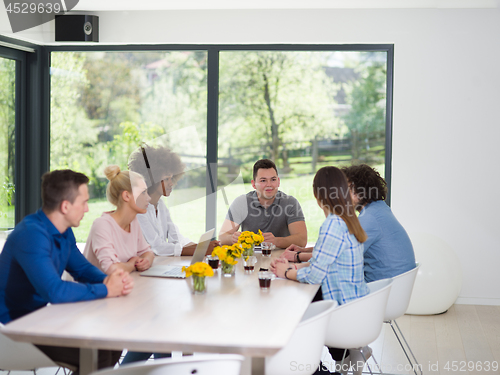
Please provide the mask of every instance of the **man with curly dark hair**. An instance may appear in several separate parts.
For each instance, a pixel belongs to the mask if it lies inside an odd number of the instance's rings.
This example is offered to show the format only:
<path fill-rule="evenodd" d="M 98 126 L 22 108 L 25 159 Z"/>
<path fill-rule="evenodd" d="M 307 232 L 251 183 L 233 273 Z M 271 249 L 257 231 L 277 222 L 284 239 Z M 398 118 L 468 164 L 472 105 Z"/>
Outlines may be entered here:
<path fill-rule="evenodd" d="M 359 221 L 368 238 L 364 243 L 364 277 L 367 282 L 393 277 L 415 268 L 415 258 L 413 249 L 410 239 L 405 230 L 395 217 L 389 207 L 385 202 L 387 195 L 387 183 L 374 168 L 364 164 L 347 167 L 341 168 L 348 181 L 352 201 L 359 213 Z M 312 248 L 303 248 L 291 244 L 281 256 L 289 261 L 301 263 L 309 261 L 312 256 Z M 362 368 L 359 364 L 371 356 L 372 350 L 367 346 L 362 349 L 363 357 L 360 350 L 351 350 L 347 362 L 350 369 L 352 364 L 357 367 L 353 374 L 362 374 Z"/>
<path fill-rule="evenodd" d="M 151 199 L 145 214 L 136 215 L 145 238 L 156 255 L 170 256 L 193 255 L 196 244 L 181 234 L 178 227 L 172 221 L 169 210 L 161 198 L 170 196 L 174 186 L 183 175 L 185 166 L 178 155 L 167 147 L 159 146 L 152 147 L 144 145 L 130 155 L 129 164 L 129 169 L 143 176 L 148 187 L 148 193 Z M 209 246 L 207 254 L 211 253 L 214 247 L 218 245 L 218 241 L 212 241 Z"/>
<path fill-rule="evenodd" d="M 356 195 L 357 210 L 361 211 L 362 207 L 372 202 L 376 201 L 385 200 L 387 196 L 387 183 L 376 170 L 365 164 L 360 164 L 341 168 L 345 175 L 350 185 L 350 187 Z"/>
<path fill-rule="evenodd" d="M 364 244 L 364 266 L 365 280 L 368 282 L 396 276 L 415 268 L 415 257 L 411 241 L 406 231 L 393 214 L 389 206 L 385 202 L 387 195 L 387 186 L 386 182 L 375 169 L 365 164 L 341 168 L 346 176 L 351 188 L 354 203 L 359 213 L 359 220 L 369 239 Z"/>
<path fill-rule="evenodd" d="M 398 221 L 385 201 L 387 194 L 387 183 L 374 168 L 364 164 L 340 168 L 347 178 L 350 187 L 352 200 L 359 214 L 359 220 L 368 237 L 364 245 L 364 275 L 367 282 L 393 277 L 415 268 L 415 257 L 411 241 L 406 231 Z M 310 259 L 312 248 L 302 248 L 292 244 L 281 256 L 293 262 L 306 262 Z"/>

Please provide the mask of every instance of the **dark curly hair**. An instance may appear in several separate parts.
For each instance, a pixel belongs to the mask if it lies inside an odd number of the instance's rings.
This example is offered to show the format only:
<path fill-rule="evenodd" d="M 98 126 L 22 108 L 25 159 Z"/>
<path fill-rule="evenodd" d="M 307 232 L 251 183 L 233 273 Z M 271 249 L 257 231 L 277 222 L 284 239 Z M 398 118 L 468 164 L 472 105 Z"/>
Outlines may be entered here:
<path fill-rule="evenodd" d="M 167 147 L 159 146 L 151 147 L 147 145 L 143 145 L 131 154 L 128 165 L 129 170 L 136 172 L 143 176 L 149 192 L 155 191 L 161 182 L 161 178 L 165 175 L 173 175 L 172 179 L 174 184 L 178 182 L 184 173 L 185 166 L 178 155 Z"/>
<path fill-rule="evenodd" d="M 341 168 L 354 191 L 357 195 L 359 199 L 359 205 L 356 209 L 360 210 L 365 205 L 374 201 L 385 200 L 387 196 L 387 184 L 386 182 L 375 169 L 365 164 L 361 164 L 342 168 Z"/>

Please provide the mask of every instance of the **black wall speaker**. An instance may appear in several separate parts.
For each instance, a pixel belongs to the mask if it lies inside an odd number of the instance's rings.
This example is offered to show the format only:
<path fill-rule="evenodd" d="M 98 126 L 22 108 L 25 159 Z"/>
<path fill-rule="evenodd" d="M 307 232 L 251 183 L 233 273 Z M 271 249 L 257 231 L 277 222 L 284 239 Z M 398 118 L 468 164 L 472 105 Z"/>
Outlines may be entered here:
<path fill-rule="evenodd" d="M 74 42 L 99 42 L 99 20 L 98 16 L 88 15 L 61 15 L 55 17 L 55 41 Z"/>

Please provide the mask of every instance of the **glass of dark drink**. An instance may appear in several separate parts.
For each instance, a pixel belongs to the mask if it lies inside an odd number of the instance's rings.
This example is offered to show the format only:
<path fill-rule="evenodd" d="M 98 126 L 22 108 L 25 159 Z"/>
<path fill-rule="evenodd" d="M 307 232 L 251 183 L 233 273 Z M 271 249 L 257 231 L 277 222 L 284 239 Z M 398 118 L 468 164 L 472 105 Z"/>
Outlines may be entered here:
<path fill-rule="evenodd" d="M 242 257 L 243 261 L 243 265 L 246 273 L 250 273 L 254 272 L 255 266 L 255 265 L 257 262 L 257 258 L 254 256 L 250 256 L 246 257 L 244 256 Z"/>
<path fill-rule="evenodd" d="M 260 289 L 266 291 L 270 289 L 271 282 L 273 274 L 272 272 L 266 271 L 261 271 L 258 276 L 259 278 L 259 283 Z"/>
<path fill-rule="evenodd" d="M 212 269 L 217 270 L 219 266 L 219 260 L 217 256 L 207 256 L 208 263 Z"/>
<path fill-rule="evenodd" d="M 263 242 L 261 245 L 262 251 L 262 255 L 265 257 L 270 257 L 271 255 L 272 250 L 276 249 L 275 248 L 275 246 L 273 243 L 269 242 Z"/>

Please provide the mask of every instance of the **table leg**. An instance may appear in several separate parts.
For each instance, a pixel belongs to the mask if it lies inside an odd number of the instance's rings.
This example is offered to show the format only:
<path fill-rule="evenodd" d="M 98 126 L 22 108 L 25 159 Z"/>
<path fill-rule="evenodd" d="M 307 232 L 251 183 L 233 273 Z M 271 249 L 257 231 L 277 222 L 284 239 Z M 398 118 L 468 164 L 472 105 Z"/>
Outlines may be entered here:
<path fill-rule="evenodd" d="M 98 368 L 98 349 L 92 349 L 80 348 L 80 364 L 79 371 L 80 375 L 87 375 L 97 370 Z"/>
<path fill-rule="evenodd" d="M 263 357 L 252 357 L 251 362 L 251 374 L 254 375 L 261 375 L 265 374 L 265 358 Z"/>

